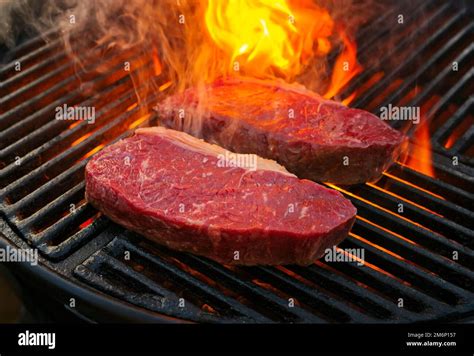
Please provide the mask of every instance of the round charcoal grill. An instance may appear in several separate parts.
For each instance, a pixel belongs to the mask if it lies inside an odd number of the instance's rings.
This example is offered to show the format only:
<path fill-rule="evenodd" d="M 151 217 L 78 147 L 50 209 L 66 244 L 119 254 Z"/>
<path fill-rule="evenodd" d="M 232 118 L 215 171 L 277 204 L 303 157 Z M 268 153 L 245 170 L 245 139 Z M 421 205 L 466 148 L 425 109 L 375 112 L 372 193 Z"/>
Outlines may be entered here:
<path fill-rule="evenodd" d="M 368 22 L 358 33 L 359 59 L 363 66 L 376 56 L 378 65 L 368 65 L 345 89 L 340 99 L 355 97 L 351 105 L 379 114 L 380 108 L 390 105 L 420 107 L 423 119 L 420 125 L 399 121 L 390 122 L 396 127 L 408 131 L 412 137 L 407 158 L 393 165 L 377 183 L 346 187 L 331 187 L 340 190 L 358 208 L 358 217 L 350 236 L 339 247 L 344 249 L 361 248 L 365 251 L 365 264 L 316 261 L 312 266 L 248 267 L 224 266 L 200 257 L 168 250 L 114 224 L 91 207 L 84 199 L 84 167 L 90 157 L 104 146 L 130 134 L 137 127 L 153 122 L 152 106 L 167 93 L 159 90 L 144 101 L 137 102 L 137 92 L 143 94 L 148 88 L 133 88 L 132 76 L 148 76 L 157 88 L 165 84 L 162 78 L 154 76 L 152 57 L 133 48 L 119 53 L 111 51 L 99 61 L 94 59 L 95 51 L 81 50 L 85 62 L 93 64 L 85 72 L 77 68 L 66 54 L 57 33 L 52 30 L 47 43 L 39 37 L 25 39 L 12 50 L 2 49 L 0 124 L 0 246 L 36 247 L 40 252 L 40 265 L 5 264 L 16 278 L 25 303 L 37 318 L 61 320 L 72 317 L 88 321 L 296 322 L 381 322 L 446 321 L 466 319 L 474 315 L 474 229 L 473 196 L 474 170 L 472 78 L 473 74 L 472 9 L 462 2 L 404 1 L 388 5 L 384 14 Z M 55 120 L 55 107 L 65 104 L 96 107 L 96 123 Z M 122 71 L 124 60 L 133 63 L 131 72 Z M 403 28 L 396 23 L 399 13 L 405 15 Z M 22 71 L 15 69 L 20 62 Z"/>

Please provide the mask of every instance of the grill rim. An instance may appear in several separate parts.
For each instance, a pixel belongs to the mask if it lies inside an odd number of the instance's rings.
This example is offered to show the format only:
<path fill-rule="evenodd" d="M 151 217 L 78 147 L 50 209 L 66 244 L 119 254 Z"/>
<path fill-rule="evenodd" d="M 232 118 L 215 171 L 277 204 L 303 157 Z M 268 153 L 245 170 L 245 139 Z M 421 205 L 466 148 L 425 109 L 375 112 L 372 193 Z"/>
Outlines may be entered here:
<path fill-rule="evenodd" d="M 42 289 L 46 287 L 41 283 L 44 282 L 49 287 L 56 289 L 60 293 L 51 293 L 51 296 L 60 304 L 64 305 L 66 298 L 62 301 L 58 300 L 57 295 L 69 295 L 69 298 L 78 297 L 82 305 L 90 304 L 94 308 L 98 307 L 101 311 L 105 311 L 108 315 L 116 315 L 120 321 L 141 322 L 185 323 L 190 323 L 190 322 L 135 306 L 120 299 L 114 298 L 77 280 L 71 281 L 43 264 L 34 267 L 27 263 L 16 263 L 14 268 L 5 267 L 15 276 L 32 276 L 40 281 L 35 281 L 35 284 L 40 285 Z M 28 248 L 28 245 L 22 242 L 17 236 L 11 237 L 15 233 L 8 228 L 4 230 L 0 231 L 0 248 L 12 247 L 12 240 L 17 247 L 24 248 Z M 95 321 L 93 318 L 103 313 L 89 316 L 84 315 L 87 319 Z M 0 226 L 5 224 L 3 217 L 0 222 Z M 110 322 L 110 319 L 106 319 L 102 322 Z M 9 237 L 4 234 L 10 232 Z"/>

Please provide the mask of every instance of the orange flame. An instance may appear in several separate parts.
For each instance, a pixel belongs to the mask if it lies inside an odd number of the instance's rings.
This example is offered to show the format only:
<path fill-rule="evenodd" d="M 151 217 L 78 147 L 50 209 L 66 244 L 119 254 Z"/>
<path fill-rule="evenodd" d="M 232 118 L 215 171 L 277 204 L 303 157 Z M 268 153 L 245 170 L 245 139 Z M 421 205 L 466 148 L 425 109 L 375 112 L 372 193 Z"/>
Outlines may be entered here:
<path fill-rule="evenodd" d="M 265 0 L 259 1 L 240 0 L 227 2 L 216 0 L 210 0 L 206 12 L 206 22 L 209 33 L 214 41 L 223 51 L 229 55 L 229 65 L 232 66 L 235 60 L 239 59 L 239 63 L 245 64 L 247 69 L 258 71 L 267 69 L 273 65 L 283 71 L 292 70 L 299 65 L 296 55 L 298 48 L 294 47 L 295 43 L 287 40 L 297 34 L 298 30 L 291 20 L 291 12 L 285 0 L 276 1 Z"/>
<path fill-rule="evenodd" d="M 415 144 L 411 145 L 411 149 L 408 160 L 406 163 L 406 165 L 415 170 L 426 175 L 431 177 L 435 177 L 435 174 L 432 163 L 432 154 L 431 141 L 429 129 L 429 125 L 424 124 L 416 130 L 414 136 L 414 140 Z"/>
<path fill-rule="evenodd" d="M 361 72 L 362 68 L 357 61 L 357 48 L 355 42 L 351 41 L 344 31 L 340 31 L 340 36 L 344 44 L 344 48 L 342 52 L 336 60 L 332 74 L 331 83 L 328 89 L 324 95 L 324 97 L 330 99 L 337 95 L 354 76 Z M 353 99 L 354 95 L 345 100 L 347 104 Z"/>
<path fill-rule="evenodd" d="M 315 56 L 326 56 L 332 49 L 331 37 L 334 33 L 335 24 L 328 11 L 316 5 L 311 0 L 235 0 L 231 1 L 209 0 L 205 13 L 205 21 L 208 32 L 212 40 L 222 53 L 219 59 L 225 61 L 228 72 L 218 75 L 239 74 L 261 78 L 270 78 L 279 77 L 291 82 L 305 67 Z M 336 60 L 335 67 L 326 97 L 333 97 L 355 75 L 360 71 L 356 56 L 357 52 L 355 44 L 341 29 L 338 33 L 344 45 L 344 49 Z"/>
<path fill-rule="evenodd" d="M 435 170 L 433 164 L 433 154 L 429 121 L 427 121 L 427 114 L 436 104 L 440 100 L 440 96 L 434 95 L 421 105 L 420 112 L 421 112 L 420 125 L 416 130 L 412 139 L 413 143 L 410 145 L 410 149 L 405 158 L 405 165 L 413 169 L 430 177 L 436 177 Z M 415 97 L 419 88 L 416 86 L 408 95 L 407 101 L 405 103 Z"/>

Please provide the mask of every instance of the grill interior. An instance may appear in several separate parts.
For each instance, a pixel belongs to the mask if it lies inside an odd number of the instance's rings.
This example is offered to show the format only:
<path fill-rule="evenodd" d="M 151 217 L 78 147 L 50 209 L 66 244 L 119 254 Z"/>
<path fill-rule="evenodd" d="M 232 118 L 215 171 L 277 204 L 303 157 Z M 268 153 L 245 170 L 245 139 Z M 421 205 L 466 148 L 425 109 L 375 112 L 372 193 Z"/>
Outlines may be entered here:
<path fill-rule="evenodd" d="M 15 235 L 40 250 L 43 264 L 70 281 L 155 313 L 157 321 L 163 314 L 190 321 L 243 322 L 400 322 L 430 320 L 451 320 L 474 313 L 473 154 L 473 73 L 472 12 L 466 7 L 445 2 L 421 1 L 415 6 L 406 2 L 390 8 L 381 16 L 358 32 L 359 58 L 362 64 L 377 58 L 376 65 L 364 66 L 364 71 L 345 88 L 340 99 L 356 96 L 351 106 L 363 108 L 377 114 L 384 105 L 419 106 L 427 124 L 417 126 L 407 122 L 392 121 L 393 126 L 414 134 L 407 159 L 394 165 L 377 183 L 346 187 L 330 186 L 339 190 L 358 208 L 358 218 L 350 235 L 339 248 L 365 248 L 365 265 L 319 261 L 308 267 L 243 267 L 223 266 L 203 258 L 168 250 L 118 226 L 99 213 L 85 201 L 83 174 L 87 160 L 104 146 L 132 133 L 134 129 L 153 120 L 152 106 L 166 94 L 166 80 L 154 74 L 152 57 L 133 48 L 123 52 L 105 51 L 97 61 L 98 51 L 83 51 L 84 60 L 90 67 L 82 69 L 66 55 L 57 33 L 51 31 L 48 43 L 38 37 L 27 41 L 7 53 L 0 74 L 2 89 L 0 120 L 0 198 L 2 218 L 13 232 L 5 235 L 15 242 Z M 64 104 L 96 107 L 96 122 L 55 120 L 55 108 Z M 417 167 L 424 162 L 424 152 L 432 152 L 433 172 L 431 177 Z M 136 76 L 147 76 L 156 90 L 149 96 L 150 87 L 133 87 Z M 423 141 L 418 134 L 423 128 L 432 141 Z M 397 24 L 397 14 L 404 14 L 404 28 Z M 131 63 L 130 73 L 122 69 L 125 60 Z M 453 62 L 458 63 L 458 69 L 453 71 Z M 387 39 L 393 44 L 386 50 Z M 21 62 L 21 72 L 14 69 Z"/>

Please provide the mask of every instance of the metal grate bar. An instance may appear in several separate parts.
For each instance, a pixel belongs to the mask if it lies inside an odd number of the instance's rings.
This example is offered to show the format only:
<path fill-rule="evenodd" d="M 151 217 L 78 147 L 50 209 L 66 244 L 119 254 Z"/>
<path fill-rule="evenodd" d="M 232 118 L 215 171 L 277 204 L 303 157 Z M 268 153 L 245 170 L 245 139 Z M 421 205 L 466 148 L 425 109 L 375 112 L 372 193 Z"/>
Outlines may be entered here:
<path fill-rule="evenodd" d="M 389 103 L 393 103 L 401 99 L 421 76 L 424 73 L 443 57 L 449 54 L 454 46 L 460 42 L 463 37 L 468 35 L 472 30 L 473 24 L 467 26 L 451 38 L 446 45 L 441 48 L 438 52 L 431 56 L 427 62 L 423 65 L 412 75 L 410 80 L 406 80 L 395 92 L 389 95 L 379 107 L 387 106 Z M 445 77 L 452 67 L 450 66 L 444 69 L 429 85 L 424 87 L 422 91 L 411 104 L 411 106 L 415 106 L 425 100 L 428 95 L 441 79 Z M 463 51 L 455 59 L 459 64 L 467 58 L 472 52 L 472 44 Z"/>
<path fill-rule="evenodd" d="M 53 241 L 59 237 L 68 236 L 67 232 L 68 230 L 77 226 L 82 222 L 98 214 L 89 204 L 82 204 L 76 208 L 76 212 L 65 216 L 58 220 L 55 224 L 36 234 L 28 234 L 31 236 L 33 244 L 39 247 L 44 253 L 46 245 L 49 247 L 53 245 Z M 87 229 L 81 229 L 77 232 L 82 236 L 83 239 L 87 239 L 88 233 Z M 95 231 L 90 231 L 88 232 L 92 233 Z"/>
<path fill-rule="evenodd" d="M 39 78 L 43 73 L 47 73 L 50 68 L 52 63 L 56 65 L 60 64 L 64 64 L 68 61 L 68 57 L 64 51 L 59 51 L 50 57 L 49 57 L 47 61 L 43 61 L 33 65 L 27 69 L 23 70 L 16 75 L 9 78 L 3 82 L 3 87 L 12 93 L 16 91 L 21 89 L 22 86 L 26 86 L 33 78 Z"/>
<path fill-rule="evenodd" d="M 339 274 L 334 272 L 330 266 L 318 261 L 314 264 L 305 268 L 298 266 L 294 266 L 288 267 L 291 271 L 307 279 L 312 281 L 321 288 L 328 290 L 359 308 L 363 311 L 372 315 L 378 319 L 378 322 L 396 319 L 407 321 L 411 319 L 409 312 L 399 310 L 394 303 L 387 300 L 378 295 L 374 294 L 370 291 L 362 286 L 354 282 L 351 278 L 347 278 Z"/>
<path fill-rule="evenodd" d="M 105 253 L 108 247 L 105 248 L 105 249 L 96 253 L 87 260 L 84 265 L 90 265 L 92 260 L 95 265 L 99 259 L 99 263 L 106 263 L 114 268 L 114 270 L 120 272 L 126 276 L 128 281 L 129 280 L 139 281 L 146 295 L 150 290 L 152 299 L 159 303 L 158 311 L 162 308 L 164 303 L 156 296 L 167 298 L 170 301 L 178 301 L 178 297 L 173 293 L 154 282 L 150 279 L 132 269 L 121 261 Z M 147 302 L 145 305 L 149 307 L 151 303 Z"/>
<path fill-rule="evenodd" d="M 424 293 L 428 294 L 432 297 L 451 305 L 459 304 L 463 300 L 467 302 L 472 296 L 472 294 L 467 294 L 466 291 L 440 277 L 422 269 L 418 266 L 415 266 L 403 259 L 399 259 L 369 244 L 357 239 L 350 238 L 349 240 L 353 246 L 365 249 L 365 261 L 370 263 L 401 279 L 410 283 L 412 287 L 420 290 Z"/>
<path fill-rule="evenodd" d="M 429 83 L 420 94 L 415 97 L 410 104 L 411 106 L 415 106 L 420 104 L 427 99 L 428 96 L 432 94 L 432 92 L 448 75 L 452 73 L 452 64 L 450 63 L 446 68 L 431 81 Z M 460 64 L 465 61 L 467 61 L 467 59 L 470 55 L 472 58 L 472 53 L 474 48 L 474 44 L 471 45 L 461 52 L 461 53 L 454 61 Z M 473 77 L 474 70 L 472 67 L 467 74 L 463 77 L 468 80 Z M 461 77 L 461 84 L 464 84 L 463 80 Z M 474 24 L 471 28 L 471 32 L 474 28 Z M 454 87 L 455 90 L 458 87 Z"/>
<path fill-rule="evenodd" d="M 365 236 L 369 241 L 382 247 L 387 250 L 384 251 L 359 240 L 350 239 L 355 244 L 364 245 L 364 248 L 370 246 L 372 251 L 377 258 L 377 262 L 372 263 L 382 268 L 396 276 L 404 275 L 400 278 L 410 281 L 413 284 L 417 285 L 417 280 L 409 280 L 407 276 L 416 271 L 419 281 L 429 281 L 441 291 L 448 292 L 457 299 L 461 299 L 473 287 L 468 279 L 473 272 L 465 268 L 446 258 L 441 257 L 419 246 L 401 239 L 400 238 L 369 224 L 357 220 L 353 233 L 359 236 Z M 396 265 L 399 266 L 388 271 L 387 267 Z M 367 231 L 372 231 L 372 234 L 368 234 Z M 461 254 L 467 251 L 460 250 Z M 386 253 L 390 251 L 393 253 Z M 460 271 L 459 275 L 456 273 Z"/>
<path fill-rule="evenodd" d="M 37 199 L 41 200 L 42 197 L 46 196 L 50 196 L 54 190 L 61 188 L 63 182 L 76 182 L 81 175 L 82 171 L 84 167 L 88 160 L 84 160 L 70 168 L 71 169 L 66 170 L 57 176 L 51 179 L 45 184 L 42 185 L 37 189 L 28 195 L 10 205 L 7 205 L 4 209 L 6 216 L 13 219 L 16 215 L 16 212 L 22 211 L 25 209 Z M 26 176 L 26 180 L 30 177 Z"/>
<path fill-rule="evenodd" d="M 44 205 L 33 214 L 24 219 L 18 221 L 16 224 L 21 231 L 32 231 L 34 225 L 46 220 L 52 214 L 61 214 L 65 208 L 69 209 L 69 206 L 66 206 L 67 203 L 77 196 L 84 198 L 85 181 L 81 181 L 80 183 L 75 186 L 59 196 L 54 200 L 49 203 Z M 30 204 L 32 202 L 27 202 Z"/>
<path fill-rule="evenodd" d="M 457 139 L 456 143 L 453 146 L 450 151 L 455 152 L 463 152 L 470 146 L 474 144 L 474 126 L 471 126 L 461 137 Z"/>
<path fill-rule="evenodd" d="M 10 163 L 0 174 L 2 181 L 7 185 L 45 160 L 51 159 L 60 152 L 70 147 L 74 140 L 78 139 L 84 135 L 89 133 L 95 129 L 85 121 L 80 122 L 74 127 L 62 133 L 67 127 L 71 125 L 69 121 L 53 119 L 46 124 L 35 130 L 30 133 L 0 152 L 0 156 L 3 162 Z M 113 111 L 125 111 L 128 106 L 135 102 L 136 94 L 134 90 L 119 84 L 120 90 L 116 90 L 114 86 L 102 92 L 103 97 L 98 103 L 98 111 L 96 119 L 96 126 L 105 123 Z M 14 155 L 21 155 L 22 153 L 26 155 L 21 157 L 21 165 L 12 164 Z M 83 102 L 84 105 L 94 104 L 93 99 Z M 110 95 L 116 94 L 116 100 L 110 102 Z M 29 147 L 29 151 L 25 152 L 21 148 L 26 146 Z"/>
<path fill-rule="evenodd" d="M 406 237 L 417 244 L 428 246 L 434 250 L 440 249 L 440 253 L 452 256 L 453 251 L 457 251 L 472 256 L 472 252 L 458 243 L 451 241 L 436 233 L 427 229 L 409 222 L 400 223 L 396 216 L 379 210 L 375 211 L 366 203 L 352 199 L 359 211 L 359 216 L 369 221 L 383 221 L 385 229 L 395 232 L 401 236 Z M 433 252 L 429 252 L 417 245 L 408 243 L 399 237 L 390 234 L 376 235 L 371 235 L 368 238 L 372 239 L 378 236 L 384 236 L 383 245 L 392 248 L 402 249 L 409 260 L 418 259 L 431 268 L 438 268 L 440 273 L 449 276 L 448 280 L 452 281 L 467 278 L 472 278 L 472 272 L 458 266 L 451 260 L 439 256 Z M 358 220 L 354 228 L 354 232 L 358 231 L 360 223 Z M 465 277 L 459 278 L 462 273 Z M 465 287 L 471 287 L 468 283 Z"/>
<path fill-rule="evenodd" d="M 474 70 L 471 68 L 461 79 L 457 80 L 455 84 L 449 90 L 430 110 L 426 115 L 427 119 L 432 118 L 434 114 L 440 111 L 445 109 L 447 105 L 455 101 L 456 97 L 458 96 L 460 91 L 466 87 L 472 82 L 472 78 L 474 73 Z"/>
<path fill-rule="evenodd" d="M 399 203 L 403 203 L 403 212 L 400 216 L 422 224 L 423 221 L 430 221 L 429 229 L 439 233 L 443 232 L 449 236 L 458 236 L 456 237 L 465 243 L 473 242 L 474 234 L 472 228 L 474 221 L 474 213 L 469 212 L 468 216 L 470 220 L 464 221 L 464 223 L 467 227 L 461 225 L 414 205 L 408 201 L 402 201 L 380 190 L 374 189 L 367 185 L 364 185 L 350 191 L 356 192 L 358 196 L 375 203 L 390 211 L 397 209 Z"/>
<path fill-rule="evenodd" d="M 382 41 L 391 34 L 391 27 L 387 26 L 390 20 L 396 18 L 396 14 L 400 11 L 400 7 L 394 6 L 377 18 L 375 21 L 359 30 L 357 34 L 358 42 L 360 45 L 358 48 L 358 52 L 363 56 L 368 56 L 371 52 L 375 50 L 376 44 Z M 429 0 L 422 3 L 418 3 L 414 5 L 410 14 L 407 14 L 407 20 L 414 20 L 418 16 L 422 16 L 425 11 L 433 6 L 435 0 Z M 329 54 L 328 58 L 328 62 L 333 63 L 340 51 L 334 51 Z"/>
<path fill-rule="evenodd" d="M 434 298 L 428 293 L 424 293 L 412 287 L 402 280 L 398 279 L 394 276 L 366 265 L 360 266 L 354 263 L 345 263 L 341 264 L 333 263 L 330 266 L 349 278 L 353 278 L 360 282 L 364 283 L 369 288 L 371 288 L 374 292 L 383 293 L 385 297 L 393 302 L 398 302 L 399 298 L 402 298 L 404 302 L 404 308 L 414 313 L 425 313 L 434 310 L 442 310 L 446 308 L 446 304 Z"/>
<path fill-rule="evenodd" d="M 102 143 L 104 138 L 106 138 L 108 133 L 112 134 L 112 130 L 125 126 L 125 129 L 130 120 L 126 120 L 135 117 L 139 112 L 139 107 L 119 116 L 96 131 L 90 136 L 75 146 L 67 149 L 31 172 L 27 175 L 17 180 L 8 186 L 5 190 L 6 193 L 8 191 L 12 192 L 20 190 L 27 186 L 31 189 L 37 189 L 39 187 L 33 183 L 36 176 L 44 175 L 46 171 L 55 167 L 60 167 L 57 169 L 62 170 L 66 161 L 71 161 L 75 159 L 75 154 L 79 153 L 84 154 L 91 149 Z M 157 99 L 149 98 L 146 103 L 150 104 Z M 56 183 L 54 180 L 54 183 L 49 183 L 49 185 Z M 10 210 L 14 209 L 13 205 Z M 67 172 L 67 170 L 62 173 Z"/>
<path fill-rule="evenodd" d="M 35 34 L 31 36 L 14 47 L 9 50 L 6 54 L 4 58 L 4 62 L 9 63 L 28 54 L 42 46 L 46 46 L 47 44 L 52 42 L 58 39 L 60 32 L 58 27 L 53 27 L 40 34 Z M 4 68 L 0 69 L 0 73 L 3 73 L 3 69 Z"/>
<path fill-rule="evenodd" d="M 49 121 L 36 129 L 32 130 L 26 135 L 15 141 L 0 151 L 0 160 L 6 164 L 13 162 L 13 157 L 20 155 L 25 155 L 21 157 L 22 164 L 21 167 L 15 166 L 16 175 L 20 171 L 29 167 L 28 162 L 46 158 L 45 151 L 50 149 L 51 145 L 38 147 L 38 145 L 55 137 L 56 147 L 60 150 L 64 149 L 69 137 L 75 137 L 91 126 L 82 121 L 79 125 L 68 130 L 64 133 L 60 133 L 71 125 L 71 121 L 51 119 L 54 108 L 61 105 L 60 101 L 58 100 L 26 119 L 24 123 L 29 120 L 33 125 L 36 119 L 47 118 Z M 123 101 L 122 97 L 128 89 L 128 95 L 125 99 L 130 99 L 134 94 L 127 84 L 131 81 L 128 76 L 120 79 L 115 83 L 89 99 L 80 103 L 82 106 L 94 106 L 97 110 L 101 110 L 107 103 L 107 99 L 113 97 L 117 98 L 117 103 L 108 104 L 111 108 L 119 104 L 123 105 Z M 77 94 L 74 93 L 64 99 L 69 103 L 74 102 L 70 99 Z M 14 137 L 21 136 L 21 133 L 5 133 L 0 136 L 10 134 Z M 11 166 L 1 175 L 14 175 L 8 170 L 13 167 Z M 58 133 L 63 140 L 57 140 Z M 102 118 L 101 116 L 97 120 L 98 124 Z M 19 130 L 23 130 L 20 125 Z"/>
<path fill-rule="evenodd" d="M 263 321 L 270 321 L 269 319 L 252 309 L 250 309 L 233 299 L 224 295 L 210 286 L 202 282 L 191 275 L 168 263 L 155 254 L 151 254 L 122 238 L 115 238 L 107 247 L 105 251 L 110 255 L 114 256 L 123 255 L 123 251 L 130 251 L 133 256 L 139 256 L 150 263 L 152 268 L 169 274 L 183 283 L 200 292 L 207 301 L 213 304 L 219 303 L 223 305 L 223 307 L 228 308 L 236 313 L 250 317 L 251 319 Z"/>
<path fill-rule="evenodd" d="M 85 227 L 73 234 L 59 237 L 64 239 L 55 245 L 42 244 L 37 246 L 40 251 L 50 259 L 54 261 L 58 261 L 62 260 L 67 256 L 68 256 L 99 236 L 102 231 L 108 226 L 109 220 L 102 216 L 97 215 L 93 220 L 91 224 Z"/>
<path fill-rule="evenodd" d="M 462 17 L 462 13 L 457 13 L 447 20 L 438 31 L 427 40 L 423 42 L 422 46 L 408 58 L 402 61 L 398 67 L 391 71 L 380 81 L 372 87 L 362 96 L 356 99 L 353 106 L 358 107 L 366 107 L 383 88 L 400 76 L 401 72 L 419 56 L 419 54 L 431 45 L 455 23 Z M 438 9 L 427 19 L 423 22 L 422 26 L 416 28 L 414 34 L 398 43 L 396 47 L 381 58 L 381 67 L 387 67 L 394 53 L 400 52 L 412 42 L 414 37 L 420 37 L 430 29 L 431 23 L 444 15 L 450 4 L 446 4 Z M 369 68 L 349 84 L 345 92 L 350 93 L 354 92 L 363 82 L 367 81 L 370 77 L 376 73 L 376 68 Z"/>
<path fill-rule="evenodd" d="M 270 281 L 272 285 L 276 285 L 280 288 L 284 288 L 288 290 L 289 295 L 295 295 L 297 300 L 306 304 L 312 307 L 316 310 L 322 310 L 331 315 L 338 315 L 334 320 L 341 322 L 368 322 L 377 320 L 370 317 L 365 313 L 360 312 L 344 303 L 330 296 L 323 291 L 314 287 L 310 287 L 276 268 L 266 267 L 260 267 L 258 268 L 250 268 L 248 271 L 255 275 Z"/>
<path fill-rule="evenodd" d="M 390 172 L 406 181 L 416 185 L 426 190 L 433 192 L 437 192 L 437 194 L 464 207 L 464 208 L 469 209 L 472 205 L 472 200 L 474 196 L 465 190 L 466 186 L 462 186 L 462 188 L 449 184 L 443 181 L 425 175 L 414 170 L 409 167 L 396 164 L 391 167 Z"/>
<path fill-rule="evenodd" d="M 470 111 L 471 113 L 472 106 L 474 103 L 474 97 L 470 96 L 467 101 L 465 101 L 463 105 L 459 108 L 457 110 L 447 121 L 440 126 L 432 136 L 432 140 L 435 144 L 440 145 L 440 141 L 441 142 L 448 138 L 449 135 L 452 131 L 460 122 L 463 118 L 467 116 Z"/>
<path fill-rule="evenodd" d="M 71 75 L 54 85 L 48 85 L 48 82 L 40 81 L 47 89 L 39 93 L 30 87 L 34 85 L 32 82 L 28 87 L 36 95 L 31 100 L 23 101 L 6 113 L 0 116 L 0 124 L 3 129 L 10 126 L 10 130 L 20 125 L 23 130 L 31 127 L 25 126 L 22 122 L 18 120 L 19 117 L 24 118 L 32 114 L 37 110 L 39 110 L 53 101 L 59 99 L 64 99 L 64 95 L 74 91 L 79 94 L 83 93 L 85 87 L 80 85 L 80 80 L 87 82 L 92 74 L 80 71 L 77 76 Z M 107 84 L 111 84 L 118 79 L 127 75 L 127 72 L 121 70 L 123 65 L 120 64 L 120 60 L 116 58 L 112 63 L 116 67 L 107 73 L 103 73 L 100 77 L 103 79 L 102 83 Z M 100 66 L 100 63 L 96 63 L 96 66 Z M 89 89 L 93 89 L 91 86 Z"/>
<path fill-rule="evenodd" d="M 456 280 L 462 288 L 467 289 L 471 288 L 470 284 L 466 278 L 472 273 L 473 257 L 473 251 L 470 249 L 454 241 L 448 241 L 444 245 L 438 241 L 419 241 L 419 237 L 413 238 L 411 236 L 407 237 L 373 223 L 365 218 L 359 217 L 354 229 L 354 233 L 357 233 L 359 237 L 364 236 L 366 241 L 384 247 L 389 254 L 392 252 L 399 257 L 408 261 L 415 261 L 424 268 L 435 271 L 439 271 L 440 276 L 457 274 Z M 446 259 L 449 266 L 443 267 Z M 419 261 L 414 258 L 419 258 Z"/>
<path fill-rule="evenodd" d="M 425 51 L 434 44 L 454 25 L 463 17 L 463 13 L 456 13 L 447 21 L 432 35 L 419 46 L 417 50 L 412 52 L 408 58 L 402 61 L 399 65 L 384 76 L 383 80 L 378 82 L 365 92 L 363 96 L 361 96 L 355 100 L 354 105 L 356 107 L 362 108 L 368 106 L 369 103 L 374 100 L 377 95 L 386 87 L 396 79 L 402 76 L 402 72 L 417 59 L 419 58 L 420 54 Z M 350 92 L 354 91 L 364 81 L 368 80 L 370 76 L 375 74 L 375 69 L 369 69 L 355 81 L 352 88 L 347 91 Z M 391 57 L 387 56 L 386 61 Z"/>
<path fill-rule="evenodd" d="M 374 185 L 387 191 L 387 194 L 393 193 L 402 197 L 407 197 L 410 201 L 415 202 L 432 211 L 438 213 L 447 219 L 451 220 L 459 224 L 464 225 L 472 229 L 473 225 L 471 220 L 473 212 L 450 201 L 444 199 L 438 195 L 433 195 L 426 191 L 411 187 L 402 181 L 397 180 L 395 176 L 385 173 L 383 177 L 377 182 Z"/>
<path fill-rule="evenodd" d="M 54 52 L 62 50 L 61 41 L 62 40 L 56 39 L 38 48 L 28 52 L 19 58 L 17 58 L 4 65 L 0 70 L 0 78 L 5 81 L 19 73 L 15 69 L 17 62 L 21 63 L 22 70 L 26 70 L 33 66 L 38 61 L 43 60 L 51 56 Z M 42 42 L 41 38 L 37 37 L 33 40 L 38 44 Z"/>
<path fill-rule="evenodd" d="M 289 307 L 289 303 L 273 293 L 268 291 L 252 282 L 244 280 L 227 268 L 209 260 L 191 255 L 184 255 L 179 258 L 188 265 L 199 270 L 201 273 L 205 273 L 211 278 L 216 278 L 222 284 L 231 289 L 239 291 L 257 303 L 263 303 L 266 307 L 271 308 L 276 315 L 280 315 L 282 321 L 317 322 L 324 322 L 324 320 L 302 309 L 296 305 L 292 308 Z M 174 256 L 174 253 L 170 251 L 170 255 Z"/>

